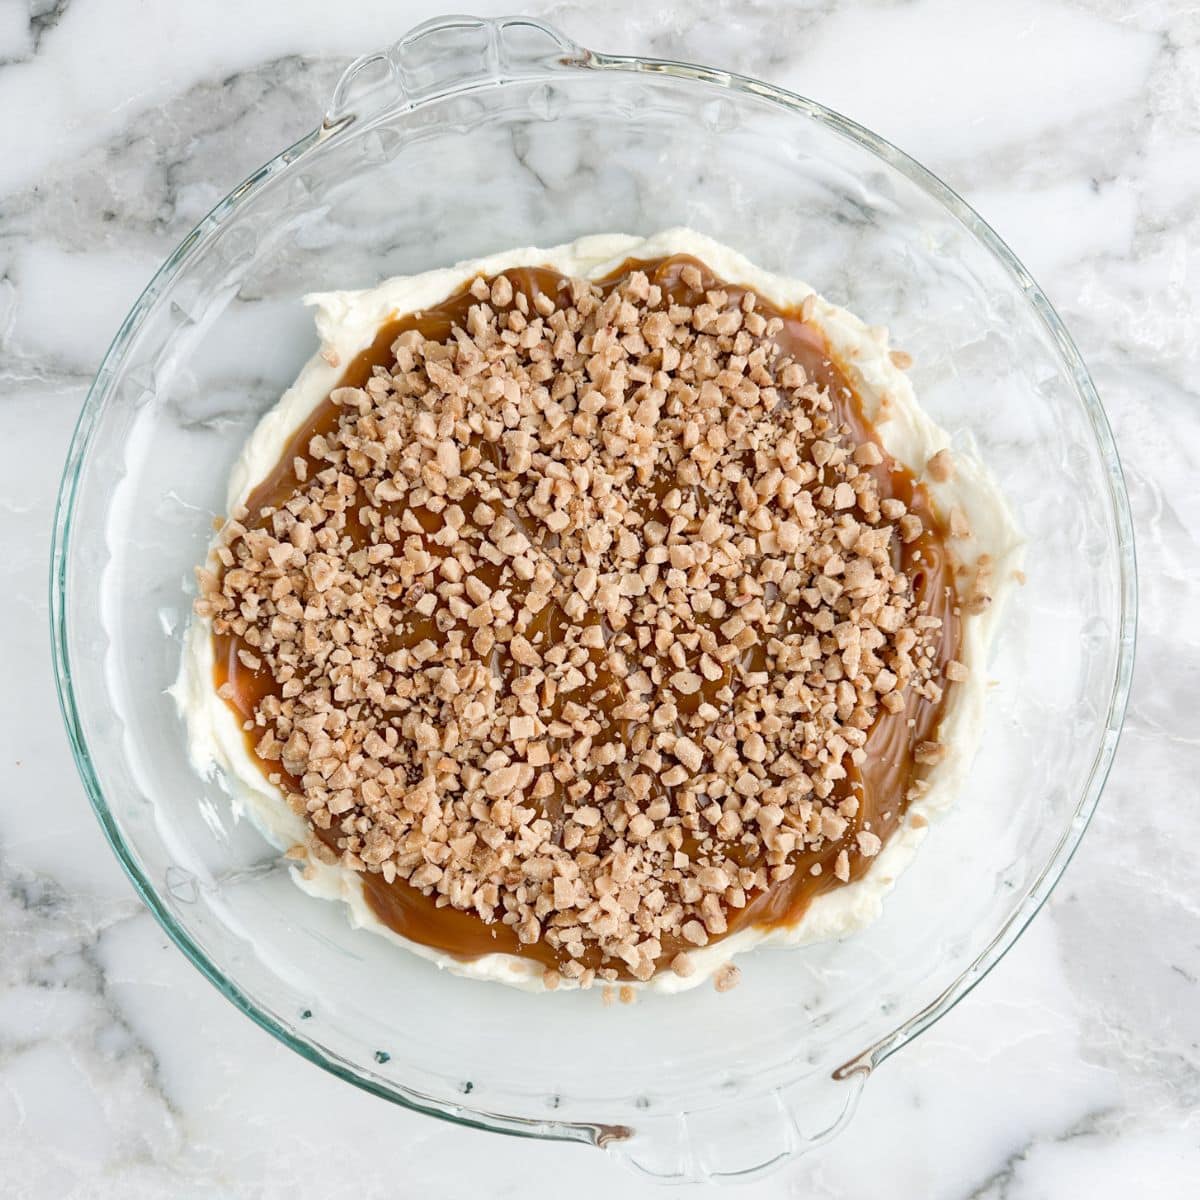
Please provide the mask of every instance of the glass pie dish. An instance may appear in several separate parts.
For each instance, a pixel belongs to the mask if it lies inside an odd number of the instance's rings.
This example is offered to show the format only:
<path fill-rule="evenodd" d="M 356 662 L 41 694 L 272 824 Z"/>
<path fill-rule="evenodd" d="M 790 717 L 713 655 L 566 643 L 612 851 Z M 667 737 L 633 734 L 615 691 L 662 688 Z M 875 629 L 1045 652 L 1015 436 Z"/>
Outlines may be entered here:
<path fill-rule="evenodd" d="M 1135 562 L 1127 500 L 1109 428 L 1084 364 L 1049 302 L 995 233 L 941 182 L 879 137 L 813 102 L 749 79 L 684 64 L 591 53 L 535 20 L 459 18 L 431 22 L 346 70 L 320 127 L 262 167 L 221 202 L 163 265 L 122 325 L 91 387 L 68 458 L 58 508 L 52 571 L 53 638 L 61 701 L 80 772 L 107 837 L 145 902 L 185 954 L 243 1012 L 314 1063 L 386 1099 L 453 1121 L 526 1136 L 595 1143 L 654 1177 L 744 1178 L 828 1138 L 845 1124 L 870 1073 L 963 997 L 1013 943 L 1063 872 L 1097 802 L 1118 737 L 1133 662 Z M 984 744 L 955 808 L 936 825 L 874 925 L 846 941 L 754 953 L 735 992 L 703 990 L 604 1009 L 596 992 L 535 996 L 452 977 L 347 922 L 343 910 L 300 893 L 279 855 L 231 812 L 228 796 L 189 768 L 182 724 L 169 697 L 193 594 L 191 567 L 203 560 L 233 460 L 260 415 L 275 402 L 315 346 L 304 292 L 355 287 L 521 244 L 553 245 L 592 232 L 649 233 L 675 224 L 695 227 L 881 325 L 915 358 L 911 377 L 926 409 L 995 474 L 1028 540 L 1025 586 L 1017 588 L 993 654 Z"/>

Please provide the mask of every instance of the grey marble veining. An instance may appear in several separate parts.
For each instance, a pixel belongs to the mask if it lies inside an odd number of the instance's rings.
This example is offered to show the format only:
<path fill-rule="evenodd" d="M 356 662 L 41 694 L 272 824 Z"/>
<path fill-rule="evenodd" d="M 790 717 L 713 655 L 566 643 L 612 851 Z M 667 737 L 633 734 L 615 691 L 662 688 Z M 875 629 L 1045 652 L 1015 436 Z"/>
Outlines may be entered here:
<path fill-rule="evenodd" d="M 1049 904 L 1001 965 L 953 1012 L 876 1074 L 847 1135 L 747 1192 L 755 1196 L 1032 1200 L 1036 1197 L 1191 1196 L 1200 1177 L 1200 739 L 1194 715 L 1200 672 L 1200 547 L 1200 8 L 1172 0 L 1051 0 L 681 4 L 618 0 L 598 6 L 572 1 L 529 5 L 587 45 L 711 62 L 807 92 L 889 136 L 961 191 L 1016 249 L 1063 314 L 1095 376 L 1119 442 L 1137 526 L 1142 596 L 1138 667 L 1123 743 L 1093 828 Z M 230 186 L 314 125 L 345 62 L 438 11 L 419 2 L 264 0 L 262 4 L 146 5 L 129 0 L 34 0 L 0 7 L 0 413 L 10 448 L 0 480 L 0 613 L 6 637 L 0 718 L 0 1192 L 17 1197 L 502 1196 L 657 1194 L 594 1154 L 476 1134 L 396 1110 L 321 1074 L 243 1019 L 185 962 L 133 896 L 89 810 L 60 727 L 48 662 L 46 580 L 49 533 L 60 464 L 90 377 L 113 331 L 160 260 Z M 352 1130 L 369 1155 L 334 1155 L 313 1135 L 314 1119 Z"/>

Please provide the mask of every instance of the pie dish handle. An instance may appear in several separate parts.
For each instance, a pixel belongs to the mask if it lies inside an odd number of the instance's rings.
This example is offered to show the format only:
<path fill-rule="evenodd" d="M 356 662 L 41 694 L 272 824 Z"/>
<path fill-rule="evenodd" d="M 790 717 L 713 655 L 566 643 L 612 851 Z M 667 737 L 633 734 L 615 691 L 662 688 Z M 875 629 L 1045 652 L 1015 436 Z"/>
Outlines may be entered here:
<path fill-rule="evenodd" d="M 472 89 L 476 86 L 539 76 L 557 68 L 588 63 L 591 54 L 545 23 L 521 16 L 487 19 L 464 15 L 439 17 L 418 25 L 387 48 L 361 56 L 348 67 L 336 85 L 320 131 L 324 139 L 352 125 L 391 112 L 415 108 L 425 102 Z"/>
<path fill-rule="evenodd" d="M 655 1117 L 651 1115 L 614 1135 L 599 1139 L 604 1148 L 628 1167 L 664 1183 L 743 1183 L 763 1176 L 825 1143 L 840 1131 L 853 1114 L 871 1067 L 861 1060 L 829 1075 L 812 1076 L 762 1095 L 743 1098 L 705 1110 Z"/>

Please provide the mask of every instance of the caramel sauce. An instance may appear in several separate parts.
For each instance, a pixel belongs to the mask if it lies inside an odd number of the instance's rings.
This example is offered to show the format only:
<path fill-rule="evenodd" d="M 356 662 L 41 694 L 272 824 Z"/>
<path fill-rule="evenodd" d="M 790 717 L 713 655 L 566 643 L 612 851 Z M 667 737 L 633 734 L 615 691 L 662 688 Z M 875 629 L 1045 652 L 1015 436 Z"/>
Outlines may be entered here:
<path fill-rule="evenodd" d="M 790 858 L 796 869 L 789 879 L 751 897 L 743 909 L 726 908 L 727 930 L 795 925 L 815 897 L 841 885 L 833 868 L 840 850 L 848 848 L 851 880 L 861 877 L 873 861 L 853 851 L 855 832 L 867 827 L 886 843 L 904 817 L 910 785 L 926 771 L 913 758 L 919 742 L 935 739 L 945 700 L 934 703 L 909 690 L 905 707 L 894 715 L 882 709 L 868 733 L 862 766 L 846 761 L 847 777 L 835 788 L 835 799 L 856 789 L 860 808 L 841 839 L 818 850 L 801 849 Z M 881 500 L 895 496 L 923 521 L 924 533 L 909 545 L 894 539 L 893 566 L 908 575 L 915 594 L 942 623 L 936 657 L 939 667 L 956 655 L 960 634 L 952 562 L 946 543 L 947 529 L 923 484 L 887 453 L 844 369 L 831 353 L 820 330 L 794 310 L 780 310 L 759 297 L 756 311 L 783 319 L 776 341 L 832 397 L 835 419 L 854 443 L 872 441 L 884 459 L 871 469 Z M 380 921 L 403 937 L 465 959 L 500 951 L 557 967 L 561 956 L 543 940 L 522 945 L 511 926 L 454 909 L 398 879 L 389 884 L 379 872 L 363 872 L 361 878 L 367 902 Z M 466 286 L 436 306 L 391 320 L 345 369 L 338 387 L 364 387 L 376 366 L 394 362 L 391 347 L 401 333 L 414 329 L 435 342 L 448 339 L 454 326 L 463 327 L 474 299 Z M 299 491 L 292 461 L 303 458 L 313 473 L 321 468 L 307 450 L 312 437 L 334 430 L 343 411 L 327 397 L 289 441 L 275 467 L 247 498 L 247 527 L 269 526 L 270 513 Z M 215 686 L 232 685 L 231 707 L 241 721 L 253 721 L 257 703 L 278 688 L 267 669 L 252 673 L 236 657 L 242 643 L 233 635 L 215 635 Z M 628 261 L 598 284 L 607 293 L 635 270 L 643 270 L 673 303 L 692 305 L 704 299 L 682 282 L 681 269 L 692 264 L 702 272 L 704 291 L 720 287 L 735 302 L 746 290 L 717 279 L 705 265 L 685 255 L 649 262 Z M 592 650 L 597 669 L 596 681 L 570 695 L 602 717 L 621 702 L 622 683 L 603 667 L 604 651 Z M 505 271 L 514 288 L 532 299 L 544 291 L 558 302 L 565 290 L 561 274 L 542 267 Z M 395 635 L 391 649 L 442 636 L 431 621 L 417 616 Z M 645 519 L 662 518 L 659 502 L 674 480 L 652 480 L 639 493 Z M 732 666 L 724 678 L 705 682 L 699 693 L 676 698 L 682 711 L 692 711 L 732 681 Z M 528 637 L 543 629 L 551 645 L 555 624 L 567 618 L 552 603 L 542 610 Z M 368 541 L 369 533 L 351 511 L 345 533 L 359 545 Z M 596 743 L 630 736 L 624 723 L 609 721 Z M 661 963 L 692 947 L 680 940 L 664 937 Z M 546 817 L 561 822 L 561 796 L 557 793 L 540 802 Z M 283 770 L 279 762 L 267 763 L 254 755 L 255 734 L 249 733 L 246 745 L 265 775 Z M 421 509 L 414 514 L 431 533 L 441 520 Z M 490 586 L 497 586 L 496 568 L 483 561 L 479 573 Z M 338 829 L 313 831 L 336 852 Z M 738 862 L 751 862 L 745 847 L 735 843 L 727 853 Z M 795 613 L 778 632 L 782 634 L 805 624 L 804 614 Z M 298 793 L 300 782 L 284 773 L 283 786 Z M 430 539 L 426 548 L 434 556 L 447 553 Z M 600 966 L 595 945 L 584 965 Z M 628 975 L 619 959 L 604 963 Z M 460 504 L 469 512 L 476 498 L 469 495 Z M 520 591 L 513 587 L 512 605 L 520 607 Z M 511 661 L 499 670 L 520 671 Z"/>

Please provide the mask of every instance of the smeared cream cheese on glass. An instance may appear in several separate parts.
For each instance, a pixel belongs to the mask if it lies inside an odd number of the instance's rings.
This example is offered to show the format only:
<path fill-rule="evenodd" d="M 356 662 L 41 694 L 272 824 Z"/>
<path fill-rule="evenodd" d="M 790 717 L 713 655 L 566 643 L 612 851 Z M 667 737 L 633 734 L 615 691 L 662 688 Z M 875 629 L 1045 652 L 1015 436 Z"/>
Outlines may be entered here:
<path fill-rule="evenodd" d="M 289 439 L 339 382 L 346 364 L 373 341 L 380 326 L 395 316 L 438 304 L 477 275 L 492 276 L 518 266 L 546 266 L 566 274 L 601 279 L 629 259 L 650 260 L 686 253 L 702 261 L 720 278 L 752 289 L 780 308 L 795 308 L 811 297 L 807 319 L 819 327 L 888 451 L 926 485 L 942 513 L 961 508 L 972 533 L 966 538 L 948 538 L 949 548 L 970 577 L 980 556 L 991 556 L 993 601 L 980 615 L 962 614 L 959 659 L 969 668 L 968 680 L 949 689 L 938 736 L 949 752 L 927 775 L 928 790 L 910 803 L 901 822 L 862 877 L 815 897 L 795 925 L 765 929 L 747 928 L 688 953 L 696 969 L 686 979 L 666 970 L 636 987 L 671 993 L 697 986 L 739 953 L 761 944 L 794 946 L 846 936 L 878 918 L 884 897 L 915 855 L 930 820 L 953 802 L 974 757 L 983 728 L 987 652 L 1022 556 L 1022 541 L 1000 493 L 981 463 L 955 452 L 953 477 L 939 482 L 925 473 L 930 458 L 949 445 L 949 436 L 919 407 L 907 376 L 892 362 L 885 331 L 868 328 L 856 316 L 816 295 L 806 284 L 761 270 L 732 249 L 689 229 L 672 229 L 646 239 L 622 235 L 596 235 L 550 249 L 517 249 L 414 276 L 392 278 L 369 290 L 317 293 L 304 299 L 315 308 L 321 347 L 278 403 L 260 421 L 231 471 L 226 508 L 232 512 L 276 465 Z M 171 692 L 187 727 L 189 754 L 195 769 L 209 777 L 215 773 L 231 796 L 236 816 L 246 816 L 272 844 L 281 849 L 308 842 L 308 827 L 250 756 L 239 720 L 215 691 L 212 631 L 209 620 L 194 618 L 186 634 L 179 677 Z M 352 924 L 382 935 L 455 974 L 543 991 L 540 964 L 502 952 L 464 960 L 402 937 L 380 921 L 365 900 L 360 873 L 311 858 L 291 871 L 294 881 L 310 895 L 346 902 Z"/>

